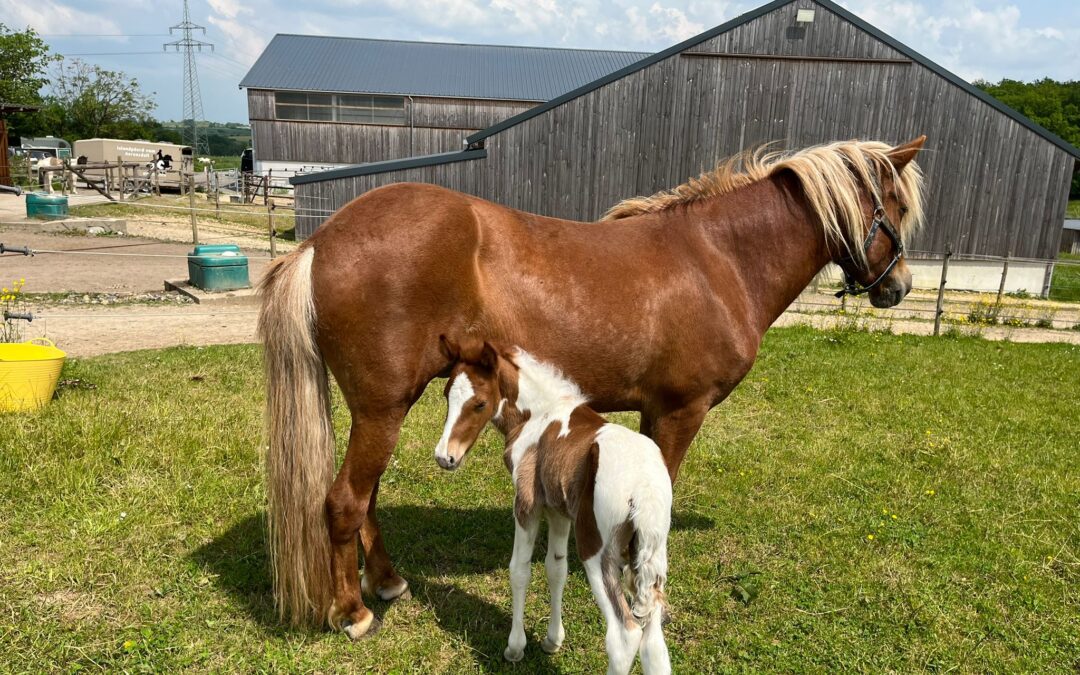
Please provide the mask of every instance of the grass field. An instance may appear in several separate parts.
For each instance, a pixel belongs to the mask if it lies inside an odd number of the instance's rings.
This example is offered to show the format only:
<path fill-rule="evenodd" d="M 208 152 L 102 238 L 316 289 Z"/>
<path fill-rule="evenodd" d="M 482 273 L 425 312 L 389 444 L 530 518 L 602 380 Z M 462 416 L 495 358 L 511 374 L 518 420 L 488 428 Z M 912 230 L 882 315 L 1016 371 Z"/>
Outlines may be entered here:
<path fill-rule="evenodd" d="M 1080 301 L 1080 255 L 1065 253 L 1060 253 L 1058 259 L 1070 262 L 1072 264 L 1060 264 L 1054 266 L 1049 295 L 1050 300 L 1067 301 Z"/>
<path fill-rule="evenodd" d="M 1073 200 L 1068 202 L 1066 217 L 1073 218 L 1080 218 L 1080 200 Z"/>
<path fill-rule="evenodd" d="M 189 218 L 189 201 L 187 196 L 165 194 L 161 196 L 145 196 L 133 203 L 107 202 L 71 207 L 70 215 L 82 217 L 109 217 L 134 219 Z M 214 213 L 214 201 L 201 193 L 196 193 L 196 214 L 199 222 L 210 222 L 260 235 L 267 231 L 267 217 L 266 206 L 262 204 L 242 204 L 220 203 L 220 213 Z M 279 208 L 274 215 L 275 228 L 284 238 L 291 239 L 295 224 L 293 211 Z"/>
<path fill-rule="evenodd" d="M 1022 671 L 1075 672 L 1080 666 L 1080 427 L 1080 346 L 993 343 L 967 338 L 927 338 L 793 328 L 770 332 L 753 372 L 710 417 L 690 452 L 677 488 L 669 586 L 673 621 L 666 630 L 676 672 Z M 509 669 L 500 659 L 510 620 L 511 487 L 501 460 L 501 439 L 489 429 L 461 472 L 442 473 L 431 456 L 444 414 L 438 381 L 412 412 L 380 492 L 380 516 L 399 571 L 412 583 L 413 600 L 373 605 L 385 626 L 371 638 L 352 644 L 341 634 L 287 630 L 274 621 L 264 549 L 260 461 L 260 364 L 255 346 L 126 353 L 69 363 L 63 377 L 81 380 L 40 414 L 0 416 L 0 649 L 5 670 L 385 672 L 598 672 L 604 665 L 603 629 L 578 561 L 572 558 L 565 615 L 567 638 L 563 651 L 550 658 L 538 649 L 547 614 L 540 542 L 526 615 L 529 640 L 525 662 Z M 731 598 L 734 576 L 761 591 L 747 606 Z M 336 398 L 336 421 L 342 430 L 346 412 Z"/>

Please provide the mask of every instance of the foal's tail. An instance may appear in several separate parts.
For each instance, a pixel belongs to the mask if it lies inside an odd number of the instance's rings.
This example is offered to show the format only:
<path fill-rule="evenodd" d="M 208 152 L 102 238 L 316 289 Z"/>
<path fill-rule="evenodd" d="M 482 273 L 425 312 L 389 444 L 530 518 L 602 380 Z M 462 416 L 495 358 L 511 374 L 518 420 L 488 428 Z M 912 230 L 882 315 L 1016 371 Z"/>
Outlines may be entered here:
<path fill-rule="evenodd" d="M 262 303 L 257 329 L 263 342 L 266 383 L 265 426 L 267 430 L 266 473 L 268 536 L 274 595 L 279 618 L 298 624 L 318 625 L 326 618 L 331 603 L 330 544 L 323 506 L 333 479 L 335 456 L 327 371 L 315 340 L 315 307 L 312 289 L 312 266 L 315 250 L 308 245 L 272 263 L 258 287 Z"/>
<path fill-rule="evenodd" d="M 660 478 L 665 485 L 650 486 L 635 492 L 630 514 L 630 519 L 634 529 L 634 559 L 630 562 L 633 573 L 633 582 L 631 610 L 635 618 L 644 625 L 657 615 L 656 610 L 663 608 L 666 604 L 665 586 L 668 566 L 666 545 L 670 523 L 672 496 L 666 472 Z"/>

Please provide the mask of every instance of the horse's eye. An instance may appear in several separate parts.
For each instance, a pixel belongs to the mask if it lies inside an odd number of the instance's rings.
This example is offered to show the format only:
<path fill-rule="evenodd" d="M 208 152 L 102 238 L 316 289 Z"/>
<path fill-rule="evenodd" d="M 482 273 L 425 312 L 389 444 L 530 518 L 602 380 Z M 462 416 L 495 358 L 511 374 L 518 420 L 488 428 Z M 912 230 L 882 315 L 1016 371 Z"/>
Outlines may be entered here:
<path fill-rule="evenodd" d="M 479 411 L 484 409 L 487 405 L 487 401 L 479 401 L 475 406 L 475 410 Z"/>
<path fill-rule="evenodd" d="M 901 216 L 906 216 L 909 210 L 907 206 L 901 206 L 899 210 Z"/>

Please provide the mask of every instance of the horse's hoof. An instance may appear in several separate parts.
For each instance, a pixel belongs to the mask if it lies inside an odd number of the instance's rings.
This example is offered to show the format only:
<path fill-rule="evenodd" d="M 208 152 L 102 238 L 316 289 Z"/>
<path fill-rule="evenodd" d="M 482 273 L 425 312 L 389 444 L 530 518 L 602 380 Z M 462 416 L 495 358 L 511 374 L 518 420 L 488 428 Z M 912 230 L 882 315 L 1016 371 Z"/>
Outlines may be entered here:
<path fill-rule="evenodd" d="M 378 629 L 380 624 L 371 611 L 365 609 L 363 614 L 358 620 L 348 620 L 342 623 L 342 629 L 351 640 L 355 641 L 373 635 Z"/>
<path fill-rule="evenodd" d="M 368 575 L 363 575 L 361 582 L 361 588 L 363 592 L 368 595 L 374 595 L 380 599 L 387 602 L 395 600 L 408 600 L 412 598 L 408 583 L 403 578 L 397 577 L 396 581 L 387 586 L 383 586 L 379 587 L 373 591 L 370 584 Z"/>
<path fill-rule="evenodd" d="M 545 653 L 549 654 L 553 654 L 557 652 L 561 647 L 561 643 L 556 643 L 552 642 L 549 638 L 545 636 L 541 643 L 541 648 Z"/>
<path fill-rule="evenodd" d="M 524 649 L 516 649 L 508 646 L 504 651 L 504 658 L 511 663 L 516 663 L 522 660 L 524 653 Z"/>

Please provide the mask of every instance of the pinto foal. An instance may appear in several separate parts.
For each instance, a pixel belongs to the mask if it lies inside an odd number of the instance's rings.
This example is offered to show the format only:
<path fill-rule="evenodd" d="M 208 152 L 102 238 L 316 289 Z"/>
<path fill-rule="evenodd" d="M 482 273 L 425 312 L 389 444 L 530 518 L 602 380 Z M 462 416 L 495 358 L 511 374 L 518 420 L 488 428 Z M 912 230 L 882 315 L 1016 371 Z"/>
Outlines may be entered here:
<path fill-rule="evenodd" d="M 475 341 L 458 345 L 442 337 L 442 350 L 454 364 L 445 392 L 449 405 L 444 431 L 435 451 L 437 461 L 444 469 L 457 469 L 489 420 L 506 438 L 504 459 L 515 483 L 515 538 L 510 568 L 514 618 L 504 657 L 513 663 L 523 658 L 526 639 L 523 622 L 525 596 L 531 573 L 531 558 L 541 516 L 548 516 L 547 578 L 551 595 L 551 615 L 542 649 L 551 654 L 559 649 L 564 639 L 560 608 L 567 572 L 567 544 L 572 521 L 576 525 L 578 550 L 594 595 L 607 624 L 606 642 L 610 673 L 628 673 L 640 648 L 644 673 L 670 673 L 670 663 L 661 628 L 667 565 L 666 543 L 670 522 L 673 489 L 659 449 L 651 439 L 605 420 L 590 408 L 578 387 L 550 365 L 541 362 L 520 348 L 499 351 L 490 344 Z M 632 601 L 628 604 L 621 582 L 624 566 L 628 566 Z"/>

